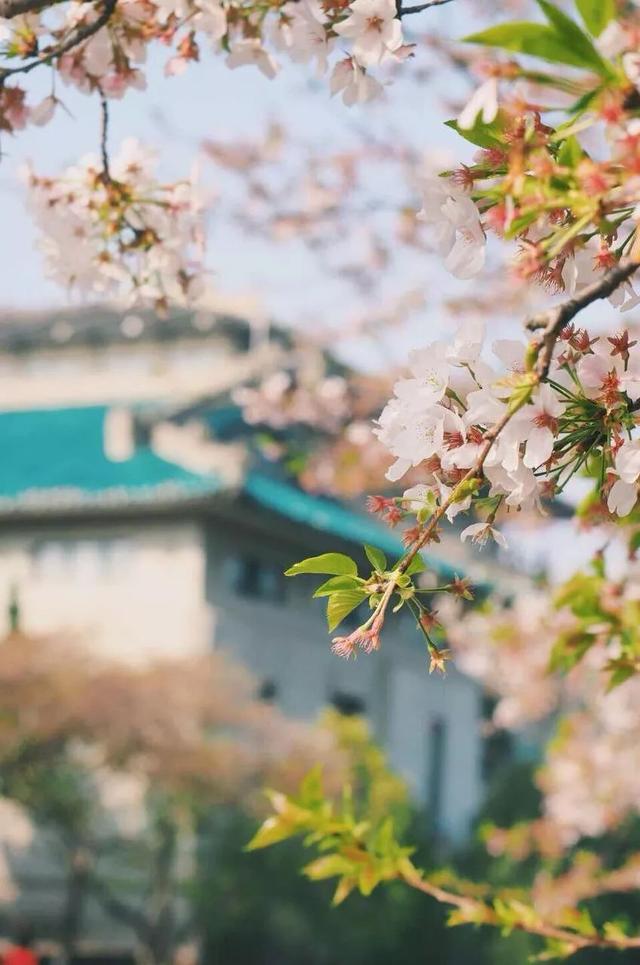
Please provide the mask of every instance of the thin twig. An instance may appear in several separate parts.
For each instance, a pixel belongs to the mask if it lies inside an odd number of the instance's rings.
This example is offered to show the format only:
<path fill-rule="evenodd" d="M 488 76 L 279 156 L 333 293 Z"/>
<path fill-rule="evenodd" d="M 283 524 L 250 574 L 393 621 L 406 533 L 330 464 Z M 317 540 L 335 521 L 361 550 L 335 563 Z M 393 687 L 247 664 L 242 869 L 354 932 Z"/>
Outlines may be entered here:
<path fill-rule="evenodd" d="M 531 371 L 531 389 L 543 382 L 547 377 L 556 342 L 563 328 L 582 310 L 597 300 L 607 297 L 630 277 L 640 266 L 636 259 L 623 259 L 596 282 L 586 288 L 578 295 L 536 316 L 525 324 L 525 328 L 535 331 L 543 328 L 542 338 L 538 342 L 535 362 Z M 466 486 L 476 480 L 479 486 L 482 479 L 484 464 L 496 440 L 513 417 L 527 400 L 525 395 L 519 405 L 508 406 L 503 415 L 484 435 L 484 442 L 475 462 L 447 497 L 437 508 L 424 528 L 395 568 L 398 577 L 405 573 L 416 556 L 435 534 L 438 524 L 449 508 L 465 496 Z M 385 592 L 373 615 L 382 623 L 386 610 L 393 593 Z M 389 585 L 394 589 L 396 582 L 392 580 Z"/>
<path fill-rule="evenodd" d="M 514 921 L 512 928 L 544 938 L 567 943 L 576 951 L 592 947 L 621 950 L 635 948 L 640 948 L 640 937 L 635 936 L 611 939 L 599 934 L 587 936 L 541 921 Z M 499 924 L 498 916 L 490 905 L 478 899 L 453 893 L 429 882 L 416 871 L 415 874 L 407 874 L 403 876 L 407 884 L 442 903 L 452 905 L 473 916 L 470 920 L 485 924 Z"/>
<path fill-rule="evenodd" d="M 51 0 L 0 0 L 0 17 L 4 19 L 12 19 L 12 18 L 41 10 L 52 5 Z"/>
<path fill-rule="evenodd" d="M 107 99 L 102 88 L 98 87 L 101 106 L 101 135 L 100 142 L 104 179 L 111 182 L 108 151 L 109 113 L 109 107 Z"/>
<path fill-rule="evenodd" d="M 42 55 L 30 62 L 17 67 L 0 69 L 0 87 L 7 77 L 18 74 L 25 74 L 44 64 L 49 64 L 95 34 L 108 22 L 115 10 L 118 0 L 105 0 L 103 10 L 93 22 L 81 25 L 68 39 L 52 50 L 45 51 Z"/>
<path fill-rule="evenodd" d="M 451 0 L 427 0 L 429 1 L 421 4 L 412 5 L 407 7 L 399 6 L 398 11 L 398 16 L 401 17 L 407 15 L 416 14 L 430 8 L 443 5 L 453 1 Z"/>

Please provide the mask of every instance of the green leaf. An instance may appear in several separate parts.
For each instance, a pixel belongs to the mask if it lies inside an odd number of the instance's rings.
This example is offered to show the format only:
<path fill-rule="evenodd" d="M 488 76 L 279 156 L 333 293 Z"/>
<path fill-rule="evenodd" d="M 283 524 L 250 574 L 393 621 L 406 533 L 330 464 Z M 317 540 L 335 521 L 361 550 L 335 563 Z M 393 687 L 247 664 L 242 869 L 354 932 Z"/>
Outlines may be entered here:
<path fill-rule="evenodd" d="M 253 837 L 245 847 L 246 852 L 264 848 L 292 837 L 296 832 L 296 828 L 289 823 L 284 821 L 279 816 L 271 816 L 265 820 Z"/>
<path fill-rule="evenodd" d="M 628 937 L 626 925 L 624 921 L 615 920 L 605 922 L 603 926 L 603 932 L 606 938 L 615 942 L 622 942 Z"/>
<path fill-rule="evenodd" d="M 606 77 L 611 76 L 612 70 L 596 49 L 591 40 L 580 28 L 576 22 L 548 0 L 537 0 L 538 4 L 559 37 L 576 56 L 581 59 L 584 66 L 592 69 L 601 75 Z"/>
<path fill-rule="evenodd" d="M 334 576 L 317 588 L 313 595 L 314 598 L 329 596 L 340 590 L 349 590 L 357 588 L 358 584 L 358 578 L 350 576 Z"/>
<path fill-rule="evenodd" d="M 558 152 L 557 159 L 558 163 L 567 167 L 574 168 L 585 155 L 583 150 L 579 142 L 576 137 L 572 135 L 564 140 Z"/>
<path fill-rule="evenodd" d="M 286 577 L 309 573 L 314 574 L 339 575 L 357 575 L 357 565 L 350 557 L 340 553 L 327 553 L 309 558 L 292 565 L 285 573 Z"/>
<path fill-rule="evenodd" d="M 319 803 L 323 801 L 323 791 L 322 768 L 322 764 L 317 764 L 304 777 L 300 785 L 300 801 L 306 805 Z"/>
<path fill-rule="evenodd" d="M 552 649 L 549 667 L 552 672 L 568 672 L 581 661 L 590 648 L 594 645 L 596 638 L 588 633 L 576 632 L 561 635 L 555 643 Z"/>
<path fill-rule="evenodd" d="M 477 146 L 488 149 L 492 148 L 503 149 L 504 143 L 500 136 L 502 133 L 502 127 L 497 120 L 489 124 L 484 124 L 478 116 L 472 128 L 460 128 L 456 120 L 454 119 L 444 122 L 447 126 L 454 130 L 461 136 L 471 143 Z"/>
<path fill-rule="evenodd" d="M 613 19 L 616 14 L 616 5 L 615 0 L 576 0 L 576 6 L 582 18 L 585 25 L 592 35 L 598 37 L 602 32 L 608 23 Z"/>
<path fill-rule="evenodd" d="M 354 873 L 354 864 L 339 854 L 329 854 L 320 857 L 311 862 L 304 867 L 303 872 L 311 881 L 323 880 L 327 878 Z"/>
<path fill-rule="evenodd" d="M 342 903 L 356 886 L 356 878 L 352 876 L 344 876 L 339 882 L 332 900 L 332 905 L 337 906 Z"/>
<path fill-rule="evenodd" d="M 380 572 L 385 572 L 387 565 L 386 555 L 380 550 L 365 543 L 364 548 L 365 552 L 368 559 L 374 569 Z"/>
<path fill-rule="evenodd" d="M 572 45 L 568 45 L 566 39 L 558 34 L 554 28 L 548 25 L 523 21 L 514 21 L 492 27 L 464 38 L 466 42 L 475 43 L 530 55 L 554 63 L 560 63 L 576 67 L 596 69 L 592 58 L 580 50 L 576 51 Z M 603 63 L 594 48 L 600 72 Z"/>
<path fill-rule="evenodd" d="M 622 662 L 611 661 L 607 668 L 610 674 L 607 690 L 609 692 L 622 684 L 635 675 L 636 671 L 633 664 L 626 664 Z"/>
<path fill-rule="evenodd" d="M 426 571 L 426 564 L 418 552 L 415 556 L 405 571 L 406 576 L 411 576 Z"/>
<path fill-rule="evenodd" d="M 532 210 L 519 217 L 512 220 L 507 231 L 505 233 L 505 238 L 512 238 L 516 236 L 525 228 L 534 222 L 539 216 L 539 211 L 533 208 Z"/>
<path fill-rule="evenodd" d="M 593 620 L 607 619 L 607 615 L 602 610 L 600 604 L 600 595 L 602 587 L 602 576 L 578 572 L 559 587 L 553 597 L 554 606 L 558 609 L 567 606 L 576 616 Z"/>
<path fill-rule="evenodd" d="M 335 593 L 329 598 L 327 608 L 327 618 L 328 628 L 330 632 L 336 628 L 348 614 L 352 612 L 366 597 L 366 593 L 361 590 L 349 590 L 345 591 L 339 591 Z"/>

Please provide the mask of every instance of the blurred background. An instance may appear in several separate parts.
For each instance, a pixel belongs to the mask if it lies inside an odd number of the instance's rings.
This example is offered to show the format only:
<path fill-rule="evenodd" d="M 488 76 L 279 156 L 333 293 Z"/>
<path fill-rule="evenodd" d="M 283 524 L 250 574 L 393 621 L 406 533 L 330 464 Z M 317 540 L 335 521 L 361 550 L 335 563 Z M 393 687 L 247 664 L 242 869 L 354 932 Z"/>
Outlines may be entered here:
<path fill-rule="evenodd" d="M 384 487 L 385 458 L 370 430 L 408 353 L 491 304 L 496 335 L 510 334 L 528 296 L 496 265 L 486 292 L 443 277 L 416 225 L 414 187 L 419 171 L 445 168 L 453 135 L 442 125 L 474 85 L 472 63 L 446 60 L 438 40 L 454 29 L 445 10 L 432 12 L 424 35 L 416 23 L 417 61 L 381 104 L 348 112 L 291 66 L 272 84 L 247 71 L 231 72 L 211 57 L 167 83 L 161 62 L 149 65 L 150 89 L 113 106 L 110 126 L 114 147 L 132 131 L 158 149 L 161 171 L 174 178 L 196 159 L 210 211 L 211 287 L 193 311 L 170 306 L 161 314 L 104 305 L 77 305 L 43 276 L 37 241 L 16 185 L 20 165 L 31 155 L 55 171 L 96 146 L 99 113 L 92 101 L 65 89 L 56 135 L 31 128 L 5 150 L 0 186 L 9 231 L 0 237 L 4 273 L 0 324 L 0 614 L 5 633 L 0 649 L 0 929 L 4 940 L 30 939 L 44 958 L 66 962 L 237 965 L 319 965 L 432 962 L 444 965 L 518 965 L 529 957 L 527 940 L 445 929 L 442 909 L 398 885 L 332 909 L 331 888 L 301 878 L 304 854 L 295 842 L 250 855 L 243 851 L 264 813 L 263 786 L 292 790 L 317 763 L 336 791 L 348 781 L 406 828 L 422 863 L 505 883 L 512 871 L 506 857 L 490 864 L 478 832 L 488 820 L 503 825 L 536 816 L 538 802 L 532 779 L 541 734 L 506 735 L 491 728 L 492 699 L 453 666 L 444 679 L 427 674 L 427 660 L 408 618 L 388 634 L 381 651 L 351 664 L 331 655 L 322 611 L 305 580 L 287 581 L 282 572 L 296 560 L 332 549 L 363 561 L 363 543 L 400 555 L 401 538 L 364 511 L 364 494 Z M 523 518 L 519 554 L 462 545 L 455 527 L 427 555 L 432 580 L 470 579 L 479 602 L 494 588 L 505 602 L 533 580 L 570 571 L 587 538 L 558 553 L 550 534 Z"/>

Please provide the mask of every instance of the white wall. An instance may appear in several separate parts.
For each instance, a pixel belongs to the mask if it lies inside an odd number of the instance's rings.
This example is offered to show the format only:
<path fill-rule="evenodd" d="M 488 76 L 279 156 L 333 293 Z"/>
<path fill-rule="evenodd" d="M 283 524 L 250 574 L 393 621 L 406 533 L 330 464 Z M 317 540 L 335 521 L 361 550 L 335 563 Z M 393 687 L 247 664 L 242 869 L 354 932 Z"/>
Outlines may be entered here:
<path fill-rule="evenodd" d="M 203 597 L 205 558 L 200 530 L 194 523 L 166 522 L 123 525 L 70 526 L 21 531 L 19 535 L 0 535 L 0 606 L 6 614 L 12 585 L 17 586 L 23 630 L 36 633 L 69 632 L 79 635 L 93 650 L 116 658 L 137 661 L 155 656 L 198 651 L 209 645 L 210 625 Z"/>
<path fill-rule="evenodd" d="M 399 619 L 384 633 L 380 652 L 345 662 L 331 653 L 321 601 L 310 601 L 314 580 L 305 578 L 284 580 L 285 598 L 277 602 L 239 594 L 235 586 L 233 561 L 249 555 L 262 560 L 278 575 L 294 560 L 321 550 L 320 546 L 304 544 L 299 527 L 283 525 L 278 533 L 220 519 L 207 525 L 169 520 L 145 524 L 57 527 L 0 536 L 0 605 L 6 614 L 12 583 L 18 586 L 23 629 L 34 632 L 70 631 L 80 635 L 92 649 L 116 658 L 137 661 L 159 656 L 201 651 L 213 645 L 244 663 L 259 682 L 269 680 L 276 685 L 278 703 L 291 715 L 314 719 L 338 691 L 361 698 L 379 741 L 387 748 L 392 765 L 408 780 L 418 800 L 428 802 L 432 723 L 440 718 L 445 726 L 445 756 L 441 797 L 441 829 L 451 838 L 461 838 L 481 800 L 481 745 L 478 688 L 453 669 L 444 677 L 429 675 L 426 655 L 410 619 Z"/>

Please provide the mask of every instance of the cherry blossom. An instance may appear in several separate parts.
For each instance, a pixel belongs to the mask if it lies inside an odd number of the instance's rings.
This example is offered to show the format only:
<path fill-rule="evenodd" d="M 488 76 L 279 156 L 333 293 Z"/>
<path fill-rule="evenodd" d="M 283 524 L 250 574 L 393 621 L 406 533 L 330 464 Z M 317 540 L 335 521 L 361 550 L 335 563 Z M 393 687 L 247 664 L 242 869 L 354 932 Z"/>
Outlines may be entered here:
<path fill-rule="evenodd" d="M 458 118 L 458 126 L 464 130 L 473 128 L 480 114 L 483 123 L 490 124 L 495 120 L 498 112 L 498 81 L 497 77 L 491 77 L 478 87 L 463 109 Z"/>
<path fill-rule="evenodd" d="M 455 276 L 462 279 L 468 279 L 479 273 L 484 266 L 486 241 L 476 205 L 468 195 L 449 180 L 440 177 L 426 176 L 421 180 L 423 206 L 417 217 L 431 227 L 434 235 L 438 252 L 444 259 L 444 266 Z"/>
<path fill-rule="evenodd" d="M 460 537 L 463 542 L 467 539 L 471 539 L 472 542 L 482 546 L 491 540 L 503 549 L 507 549 L 507 542 L 503 534 L 487 523 L 476 523 L 468 526 L 463 530 Z"/>
<path fill-rule="evenodd" d="M 226 65 L 232 69 L 244 66 L 253 65 L 257 67 L 264 76 L 271 79 L 277 75 L 278 65 L 274 58 L 263 46 L 259 39 L 247 39 L 235 42 L 226 60 Z"/>
<path fill-rule="evenodd" d="M 44 254 L 48 273 L 63 284 L 84 293 L 121 296 L 126 292 L 129 298 L 164 305 L 170 300 L 183 301 L 197 299 L 202 289 L 202 202 L 196 185 L 188 181 L 164 186 L 154 179 L 155 156 L 130 139 L 113 159 L 108 174 L 96 157 L 88 156 L 57 179 L 43 177 L 26 168 L 25 177 L 29 190 L 29 203 L 41 233 L 40 247 Z"/>
<path fill-rule="evenodd" d="M 349 8 L 350 12 L 348 17 L 334 26 L 334 31 L 340 36 L 353 40 L 353 57 L 361 67 L 370 67 L 381 63 L 403 45 L 401 24 L 398 18 L 394 0 L 353 0 Z"/>
<path fill-rule="evenodd" d="M 617 451 L 614 463 L 615 471 L 618 477 L 609 492 L 607 503 L 609 510 L 621 517 L 627 516 L 635 506 L 638 496 L 637 481 L 640 476 L 640 439 L 631 441 L 625 441 Z"/>
<path fill-rule="evenodd" d="M 349 57 L 336 63 L 330 79 L 330 90 L 333 95 L 340 93 L 345 106 L 351 106 L 357 103 L 365 103 L 371 100 L 378 98 L 382 95 L 383 89 L 379 82 L 365 71 L 353 58 Z"/>

